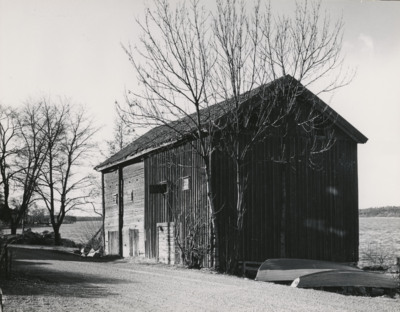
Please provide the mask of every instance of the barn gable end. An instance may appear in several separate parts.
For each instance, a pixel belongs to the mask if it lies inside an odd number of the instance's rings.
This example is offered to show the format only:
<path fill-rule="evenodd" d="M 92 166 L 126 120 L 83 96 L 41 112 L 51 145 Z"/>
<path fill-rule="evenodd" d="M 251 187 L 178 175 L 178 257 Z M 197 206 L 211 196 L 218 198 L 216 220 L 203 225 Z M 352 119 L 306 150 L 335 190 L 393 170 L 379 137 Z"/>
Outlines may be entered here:
<path fill-rule="evenodd" d="M 247 173 L 247 186 L 244 196 L 246 207 L 243 230 L 241 260 L 261 262 L 271 258 L 299 258 L 325 260 L 344 262 L 356 262 L 358 258 L 358 190 L 357 167 L 357 144 L 349 140 L 340 140 L 328 151 L 318 159 L 318 163 L 311 167 L 307 158 L 298 153 L 290 163 L 277 162 L 270 159 L 270 152 L 279 146 L 278 140 L 268 139 L 256 146 L 249 155 L 244 169 Z M 222 266 L 229 257 L 224 251 L 233 248 L 231 239 L 234 234 L 235 218 L 233 212 L 235 207 L 234 194 L 235 173 L 226 157 L 220 154 L 213 157 L 215 171 L 213 176 L 216 194 L 215 205 L 223 208 L 219 217 L 220 242 L 222 246 L 220 255 Z M 290 141 L 290 150 L 301 150 L 301 139 L 293 137 Z"/>

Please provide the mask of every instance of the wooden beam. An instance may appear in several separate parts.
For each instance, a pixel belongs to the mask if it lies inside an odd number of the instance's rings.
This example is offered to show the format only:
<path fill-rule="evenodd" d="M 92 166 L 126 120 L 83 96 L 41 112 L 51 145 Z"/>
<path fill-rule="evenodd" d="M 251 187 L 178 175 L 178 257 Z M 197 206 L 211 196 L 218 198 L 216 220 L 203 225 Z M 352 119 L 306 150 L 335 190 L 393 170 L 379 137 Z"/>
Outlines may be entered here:
<path fill-rule="evenodd" d="M 121 165 L 118 169 L 118 196 L 119 216 L 119 254 L 122 258 L 123 254 L 123 218 L 124 214 L 123 205 L 123 173 Z"/>

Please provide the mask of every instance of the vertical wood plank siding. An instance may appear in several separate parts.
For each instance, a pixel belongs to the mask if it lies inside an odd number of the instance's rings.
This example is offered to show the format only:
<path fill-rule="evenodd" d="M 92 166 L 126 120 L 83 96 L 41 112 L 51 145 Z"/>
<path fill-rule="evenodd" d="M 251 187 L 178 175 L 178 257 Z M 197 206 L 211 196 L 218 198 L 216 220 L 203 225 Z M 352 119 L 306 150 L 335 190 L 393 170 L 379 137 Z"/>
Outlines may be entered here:
<path fill-rule="evenodd" d="M 287 143 L 287 155 L 290 155 L 290 164 L 278 161 L 281 155 L 281 137 L 269 138 L 252 149 L 244 165 L 244 170 L 248 173 L 246 190 L 244 196 L 246 207 L 242 240 L 241 260 L 250 261 L 263 261 L 269 258 L 283 257 L 317 259 L 349 262 L 358 260 L 358 188 L 357 165 L 357 143 L 341 136 L 329 151 L 314 157 L 315 164 L 311 166 L 305 151 L 309 149 L 307 141 L 300 137 L 291 137 Z M 180 243 L 184 245 L 191 228 L 196 222 L 201 228 L 199 242 L 206 247 L 210 245 L 210 227 L 206 193 L 205 174 L 203 161 L 190 143 L 183 145 L 159 151 L 146 157 L 140 167 L 125 165 L 122 171 L 123 177 L 124 229 L 140 227 L 141 218 L 144 218 L 144 227 L 139 233 L 143 244 L 140 248 L 148 258 L 158 258 L 157 223 L 174 222 L 175 230 Z M 233 230 L 236 225 L 234 216 L 235 202 L 235 173 L 230 158 L 217 150 L 212 159 L 213 182 L 215 191 L 215 207 L 218 212 L 218 216 L 220 248 L 219 253 L 221 266 L 225 266 L 228 252 L 233 246 Z M 118 171 L 104 173 L 105 205 L 105 231 L 111 231 L 118 230 L 118 207 L 114 196 L 118 191 Z M 184 177 L 189 177 L 189 190 L 183 190 L 183 181 Z M 139 201 L 131 204 L 131 190 L 138 190 L 134 197 Z M 151 193 L 151 187 L 165 183 L 166 188 L 155 187 Z M 175 257 L 177 263 L 181 260 L 177 249 Z M 202 263 L 208 267 L 210 258 L 206 258 Z M 124 238 L 124 255 L 127 249 Z"/>
<path fill-rule="evenodd" d="M 280 148 L 280 138 L 271 138 L 257 145 L 249 154 L 245 167 L 248 174 L 248 181 L 245 193 L 246 211 L 244 223 L 242 261 L 263 261 L 269 258 L 281 257 L 318 259 L 349 262 L 358 260 L 358 189 L 357 166 L 357 144 L 351 140 L 338 139 L 332 149 L 316 157 L 317 164 L 316 168 L 311 167 L 304 154 L 306 141 L 294 136 L 288 145 L 288 152 L 292 159 L 290 164 L 280 163 L 271 159 L 278 160 Z M 214 182 L 216 193 L 216 208 L 222 208 L 219 219 L 222 266 L 228 250 L 232 247 L 233 228 L 235 223 L 233 212 L 235 208 L 234 175 L 232 164 L 227 161 L 227 157 L 220 153 L 213 158 Z"/>
<path fill-rule="evenodd" d="M 146 203 L 145 208 L 146 254 L 146 257 L 153 258 L 158 258 L 157 233 L 156 224 L 164 222 L 174 222 L 176 235 L 179 235 L 179 240 L 181 244 L 185 245 L 185 240 L 189 233 L 190 228 L 194 223 L 198 223 L 201 227 L 199 242 L 206 247 L 209 243 L 209 215 L 207 203 L 204 166 L 202 158 L 195 152 L 190 143 L 170 149 L 162 151 L 152 155 L 145 159 L 145 179 L 146 183 L 145 198 Z M 164 193 L 150 193 L 150 186 L 167 183 L 167 191 Z M 189 177 L 189 190 L 183 190 L 183 178 Z M 175 259 L 176 263 L 180 261 L 180 256 L 177 249 Z M 203 265 L 208 266 L 208 259 L 204 259 Z"/>
<path fill-rule="evenodd" d="M 132 164 L 126 164 L 108 172 L 103 172 L 103 200 L 104 210 L 105 252 L 109 253 L 111 242 L 108 241 L 109 236 L 108 232 L 118 232 L 118 235 L 112 234 L 117 239 L 114 243 L 118 245 L 118 253 L 125 257 L 129 256 L 130 248 L 133 243 L 129 239 L 129 230 L 137 230 L 139 235 L 138 242 L 138 250 L 135 251 L 139 255 L 144 255 L 144 241 L 145 237 L 144 228 L 144 163 L 141 162 Z"/>
<path fill-rule="evenodd" d="M 144 227 L 144 163 L 142 162 L 132 164 L 122 167 L 123 184 L 122 195 L 124 205 L 123 210 L 123 256 L 130 256 L 130 252 L 131 248 L 134 243 L 130 238 L 129 233 L 130 230 L 137 230 L 138 238 L 138 250 L 136 250 L 137 255 L 144 255 L 145 251 L 144 242 L 145 238 Z"/>
<path fill-rule="evenodd" d="M 108 242 L 109 237 L 108 232 L 115 232 L 119 230 L 119 206 L 115 197 L 118 195 L 119 181 L 118 169 L 115 169 L 114 171 L 103 173 L 104 185 L 104 191 L 103 195 L 104 199 L 104 207 L 105 213 L 104 220 L 105 242 L 106 247 L 105 251 L 108 255 L 109 251 L 109 240 Z"/>

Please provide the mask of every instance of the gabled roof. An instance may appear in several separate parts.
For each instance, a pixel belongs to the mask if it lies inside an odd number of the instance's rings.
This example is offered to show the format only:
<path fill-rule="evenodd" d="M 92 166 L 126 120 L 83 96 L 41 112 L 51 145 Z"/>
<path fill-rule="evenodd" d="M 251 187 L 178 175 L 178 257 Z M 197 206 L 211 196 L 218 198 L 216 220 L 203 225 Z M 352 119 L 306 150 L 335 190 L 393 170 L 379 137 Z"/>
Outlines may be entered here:
<path fill-rule="evenodd" d="M 158 149 L 177 143 L 187 138 L 189 133 L 194 132 L 195 128 L 194 123 L 190 120 L 193 115 L 169 123 L 169 124 L 156 127 L 144 134 L 112 156 L 95 167 L 96 170 L 100 171 L 124 162 L 138 158 Z M 295 79 L 291 76 L 287 75 L 251 91 L 242 97 L 246 100 L 252 98 L 262 91 L 264 92 L 274 85 L 283 81 L 289 81 L 296 84 L 303 89 L 305 96 L 312 99 L 315 106 L 322 114 L 335 123 L 335 125 L 357 143 L 365 143 L 368 139 L 360 132 L 328 105 L 310 91 L 304 87 Z M 204 120 L 209 119 L 216 121 L 228 112 L 230 101 L 228 100 L 213 105 L 203 109 L 201 115 L 204 116 Z"/>

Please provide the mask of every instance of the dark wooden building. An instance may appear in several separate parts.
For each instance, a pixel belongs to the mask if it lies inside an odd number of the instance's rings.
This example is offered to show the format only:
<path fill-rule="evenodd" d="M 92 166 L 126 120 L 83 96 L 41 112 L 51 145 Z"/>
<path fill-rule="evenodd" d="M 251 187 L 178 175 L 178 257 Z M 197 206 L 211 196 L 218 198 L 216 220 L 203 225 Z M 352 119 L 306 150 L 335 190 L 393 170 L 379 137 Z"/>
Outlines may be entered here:
<path fill-rule="evenodd" d="M 285 135 L 285 143 L 289 161 L 278 161 L 281 157 L 282 138 L 278 132 L 267 136 L 253 147 L 248 154 L 244 166 L 246 172 L 247 186 L 244 195 L 246 206 L 240 256 L 242 261 L 263 261 L 269 258 L 283 257 L 328 260 L 344 262 L 353 262 L 358 260 L 359 231 L 358 226 L 358 195 L 357 144 L 366 142 L 367 138 L 307 89 L 303 88 L 301 97 L 304 108 L 311 107 L 307 102 L 312 101 L 312 109 L 329 121 L 335 137 L 334 144 L 323 152 L 310 155 L 310 139 L 295 131 Z M 193 147 L 196 142 L 193 138 L 181 137 L 169 127 L 161 126 L 151 130 L 95 168 L 102 172 L 103 190 L 103 199 L 106 252 L 120 254 L 124 256 L 143 256 L 169 263 L 180 262 L 179 244 L 184 244 L 196 225 L 197 240 L 203 246 L 209 246 L 211 242 L 209 215 L 207 203 L 204 165 L 202 159 Z M 212 181 L 215 192 L 214 202 L 218 213 L 219 243 L 219 256 L 222 267 L 233 242 L 235 183 L 233 166 L 225 152 L 217 149 L 212 155 Z M 202 264 L 208 266 L 210 258 L 205 257 Z M 210 108 L 218 113 L 219 103 Z M 322 140 L 326 139 L 323 130 L 318 137 Z"/>

